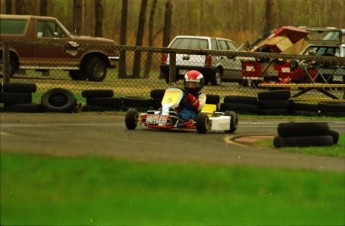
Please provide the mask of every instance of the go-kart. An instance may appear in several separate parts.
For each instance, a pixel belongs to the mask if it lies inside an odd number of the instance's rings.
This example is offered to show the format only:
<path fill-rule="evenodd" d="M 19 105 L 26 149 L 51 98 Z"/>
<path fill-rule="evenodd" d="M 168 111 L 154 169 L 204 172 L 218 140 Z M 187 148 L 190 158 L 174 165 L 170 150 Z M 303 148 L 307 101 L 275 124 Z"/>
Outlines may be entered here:
<path fill-rule="evenodd" d="M 222 112 L 217 112 L 217 105 L 213 104 L 205 104 L 205 105 L 195 119 L 187 121 L 182 120 L 175 109 L 179 106 L 179 104 L 182 99 L 184 94 L 182 90 L 177 88 L 168 88 L 165 92 L 162 101 L 162 108 L 158 110 L 149 110 L 145 113 L 139 113 L 135 108 L 131 108 L 126 112 L 125 121 L 127 129 L 132 130 L 136 129 L 137 125 L 143 125 L 149 128 L 166 129 L 178 128 L 183 129 L 196 129 L 199 134 L 205 134 L 208 130 L 217 131 L 223 131 L 227 133 L 232 133 L 237 130 L 238 122 L 238 118 L 236 113 L 232 111 Z"/>

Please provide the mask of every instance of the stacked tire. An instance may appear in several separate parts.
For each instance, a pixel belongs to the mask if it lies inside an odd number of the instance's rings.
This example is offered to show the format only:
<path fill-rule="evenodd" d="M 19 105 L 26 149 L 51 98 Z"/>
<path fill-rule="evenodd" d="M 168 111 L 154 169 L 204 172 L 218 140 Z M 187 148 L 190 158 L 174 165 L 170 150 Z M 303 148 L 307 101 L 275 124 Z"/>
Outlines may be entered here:
<path fill-rule="evenodd" d="M 314 104 L 305 103 L 301 103 L 292 101 L 290 103 L 289 113 L 292 115 L 296 115 L 311 116 L 319 116 L 320 114 L 318 105 Z"/>
<path fill-rule="evenodd" d="M 94 90 L 83 90 L 82 93 L 82 97 L 86 98 L 86 105 L 85 110 L 88 111 L 96 111 L 100 112 L 109 111 L 119 111 L 121 108 L 122 104 L 122 100 L 118 97 L 114 97 L 114 93 L 113 90 L 104 89 L 106 90 L 104 90 L 98 89 Z"/>
<path fill-rule="evenodd" d="M 260 113 L 266 115 L 286 115 L 289 113 L 289 109 L 290 103 L 289 99 L 291 96 L 291 92 L 288 90 L 271 90 L 269 91 L 259 92 L 257 96 L 259 103 L 260 109 Z"/>
<path fill-rule="evenodd" d="M 121 97 L 122 103 L 122 110 L 125 111 L 126 111 L 131 108 L 135 108 L 136 110 L 144 112 L 148 110 L 152 110 L 154 109 L 153 104 L 153 99 L 151 98 L 136 96 L 124 96 L 126 97 Z"/>
<path fill-rule="evenodd" d="M 259 103 L 257 97 L 249 96 L 242 96 L 228 95 L 230 96 L 225 96 L 223 100 L 223 103 L 220 104 L 220 111 L 234 111 L 239 113 L 248 114 L 259 114 L 260 112 Z"/>
<path fill-rule="evenodd" d="M 280 123 L 278 126 L 278 135 L 274 137 L 274 141 L 273 142 L 274 146 L 278 148 L 283 147 L 297 147 L 320 146 L 330 146 L 337 143 L 339 138 L 339 133 L 330 129 L 327 122 L 292 122 L 288 123 Z"/>
<path fill-rule="evenodd" d="M 2 85 L 1 101 L 4 105 L 4 111 L 9 112 L 18 112 L 33 113 L 37 113 L 42 112 L 42 108 L 41 104 L 33 103 L 32 102 L 32 93 L 36 92 L 37 88 L 36 84 L 32 83 L 6 83 Z"/>
<path fill-rule="evenodd" d="M 339 117 L 345 117 L 345 103 L 321 102 L 319 102 L 317 106 L 320 111 L 322 115 L 326 116 Z"/>
<path fill-rule="evenodd" d="M 68 113 L 72 112 L 76 109 L 77 103 L 76 99 L 73 93 L 70 91 L 66 89 L 62 88 L 54 88 L 47 91 L 42 95 L 41 102 L 42 108 L 43 106 L 44 111 L 49 112 L 53 112 Z"/>

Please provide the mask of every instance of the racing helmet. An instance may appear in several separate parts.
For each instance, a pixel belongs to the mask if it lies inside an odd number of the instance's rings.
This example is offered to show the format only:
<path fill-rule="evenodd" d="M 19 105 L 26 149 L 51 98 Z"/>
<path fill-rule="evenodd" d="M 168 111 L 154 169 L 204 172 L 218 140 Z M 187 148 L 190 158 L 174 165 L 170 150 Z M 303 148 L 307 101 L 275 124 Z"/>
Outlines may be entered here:
<path fill-rule="evenodd" d="M 184 76 L 184 87 L 186 91 L 192 93 L 192 94 L 196 94 L 200 92 L 204 85 L 204 77 L 201 72 L 200 72 L 196 70 L 190 70 L 192 71 L 188 71 Z"/>

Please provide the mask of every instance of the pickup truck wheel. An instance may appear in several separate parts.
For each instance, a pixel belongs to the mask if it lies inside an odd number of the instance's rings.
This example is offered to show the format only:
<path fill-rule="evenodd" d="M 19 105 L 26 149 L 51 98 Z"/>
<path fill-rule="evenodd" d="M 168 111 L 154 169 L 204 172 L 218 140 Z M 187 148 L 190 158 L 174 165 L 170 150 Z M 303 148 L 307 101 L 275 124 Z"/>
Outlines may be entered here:
<path fill-rule="evenodd" d="M 138 121 L 138 111 L 136 109 L 132 108 L 131 108 L 126 112 L 125 121 L 125 122 L 127 129 L 132 130 L 133 130 L 137 127 Z"/>
<path fill-rule="evenodd" d="M 231 117 L 230 122 L 230 130 L 227 130 L 224 132 L 228 133 L 232 133 L 236 131 L 238 127 L 238 118 L 237 114 L 233 111 L 227 111 L 223 114 Z"/>
<path fill-rule="evenodd" d="M 211 81 L 211 85 L 215 85 L 217 86 L 221 85 L 222 79 L 222 70 L 218 68 L 216 71 L 215 75 L 212 77 L 210 83 Z"/>
<path fill-rule="evenodd" d="M 87 77 L 84 72 L 83 74 L 82 71 L 78 70 L 72 70 L 70 71 L 69 72 L 69 76 L 74 80 L 86 80 Z"/>
<path fill-rule="evenodd" d="M 209 119 L 208 115 L 204 113 L 200 113 L 200 115 L 199 113 L 196 119 L 196 124 L 197 132 L 200 134 L 204 134 L 208 131 L 209 125 Z"/>
<path fill-rule="evenodd" d="M 103 81 L 106 76 L 107 72 L 107 68 L 105 63 L 100 59 L 96 57 L 91 59 L 86 63 L 85 70 L 85 74 L 90 81 Z"/>

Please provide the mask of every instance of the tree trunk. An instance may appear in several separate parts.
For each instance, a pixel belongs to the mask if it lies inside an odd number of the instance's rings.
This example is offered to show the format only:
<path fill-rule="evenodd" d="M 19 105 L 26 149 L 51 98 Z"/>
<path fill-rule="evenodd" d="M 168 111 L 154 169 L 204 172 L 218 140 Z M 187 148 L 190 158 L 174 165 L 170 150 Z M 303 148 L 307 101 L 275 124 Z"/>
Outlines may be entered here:
<path fill-rule="evenodd" d="M 126 45 L 127 32 L 127 28 L 128 10 L 128 1 L 126 0 L 122 0 L 121 18 L 120 35 L 120 45 Z M 120 49 L 120 57 L 119 66 L 118 77 L 121 78 L 125 78 L 127 77 L 126 66 L 126 53 L 124 50 Z"/>
<path fill-rule="evenodd" d="M 81 31 L 82 15 L 82 0 L 74 0 L 73 18 L 73 22 L 74 32 L 75 34 L 79 35 Z"/>
<path fill-rule="evenodd" d="M 95 0 L 95 36 L 98 37 L 102 37 L 103 35 L 103 18 L 104 14 L 103 5 L 103 0 Z"/>
<path fill-rule="evenodd" d="M 149 21 L 148 38 L 148 46 L 153 46 L 154 40 L 153 29 L 155 12 L 157 3 L 157 0 L 153 0 L 151 7 Z M 145 65 L 144 76 L 145 78 L 149 78 L 150 71 L 152 62 L 152 52 L 147 52 L 147 57 Z"/>
<path fill-rule="evenodd" d="M 15 13 L 18 14 L 24 14 L 24 1 L 22 0 L 17 0 L 15 3 Z"/>
<path fill-rule="evenodd" d="M 5 3 L 5 13 L 8 14 L 12 14 L 12 7 L 13 9 L 12 4 L 12 0 L 6 0 Z"/>
<path fill-rule="evenodd" d="M 40 3 L 40 15 L 42 16 L 46 16 L 47 14 L 47 7 L 48 1 L 46 0 L 41 0 Z"/>
<path fill-rule="evenodd" d="M 142 46 L 143 41 L 143 37 L 145 24 L 145 17 L 147 5 L 147 0 L 142 0 L 141 5 L 139 17 L 137 34 L 136 41 L 136 46 Z M 133 68 L 133 75 L 131 75 L 135 78 L 139 78 L 140 77 L 141 63 L 141 51 L 135 51 L 134 61 Z"/>
<path fill-rule="evenodd" d="M 273 17 L 272 12 L 273 3 L 272 0 L 266 0 L 265 13 L 265 22 L 264 29 L 263 33 L 266 33 L 272 30 L 273 29 L 272 26 Z"/>
<path fill-rule="evenodd" d="M 163 47 L 169 46 L 168 45 L 170 41 L 171 29 L 172 18 L 172 14 L 173 6 L 171 0 L 167 0 L 165 6 L 165 16 L 164 23 L 163 40 Z"/>

